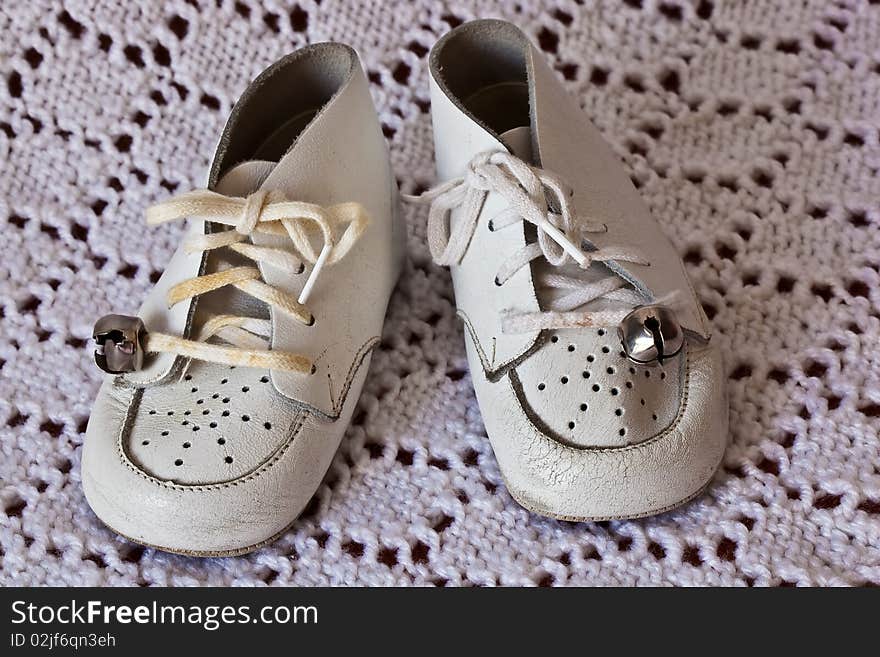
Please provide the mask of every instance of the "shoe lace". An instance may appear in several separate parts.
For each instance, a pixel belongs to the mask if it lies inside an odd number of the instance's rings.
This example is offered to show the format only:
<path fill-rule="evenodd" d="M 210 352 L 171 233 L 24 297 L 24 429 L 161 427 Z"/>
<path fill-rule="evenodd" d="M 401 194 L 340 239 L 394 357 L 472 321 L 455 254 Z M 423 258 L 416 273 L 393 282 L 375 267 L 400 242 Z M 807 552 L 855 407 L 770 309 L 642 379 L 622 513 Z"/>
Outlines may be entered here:
<path fill-rule="evenodd" d="M 504 151 L 489 151 L 478 154 L 470 161 L 465 175 L 436 186 L 419 195 L 405 197 L 412 202 L 430 205 L 427 227 L 427 242 L 434 261 L 441 266 L 458 265 L 467 250 L 477 225 L 484 201 L 490 192 L 498 193 L 507 203 L 506 209 L 489 220 L 489 230 L 496 231 L 525 220 L 537 227 L 537 239 L 509 256 L 497 273 L 494 284 L 501 286 L 520 269 L 542 256 L 553 269 L 541 277 L 541 285 L 557 292 L 548 296 L 544 305 L 546 310 L 528 313 L 504 311 L 502 315 L 502 332 L 520 333 L 543 329 L 617 325 L 633 308 L 646 302 L 644 296 L 619 275 L 606 268 L 609 274 L 586 277 L 582 273 L 596 263 L 613 261 L 648 265 L 649 261 L 634 248 L 608 246 L 584 251 L 577 245 L 585 234 L 607 232 L 607 225 L 580 220 L 575 223 L 570 191 L 559 178 Z M 450 215 L 455 208 L 463 208 L 453 227 Z M 576 262 L 575 271 L 562 267 Z M 591 303 L 594 309 L 583 308 Z M 610 303 L 592 304 L 599 301 Z"/>
<path fill-rule="evenodd" d="M 263 263 L 292 274 L 302 273 L 305 261 L 314 265 L 298 298 L 265 283 L 257 266 L 232 266 L 185 280 L 171 287 L 167 295 L 168 307 L 230 285 L 306 325 L 314 324 L 314 316 L 305 305 L 322 269 L 339 261 L 348 253 L 363 233 L 368 223 L 366 209 L 358 203 L 344 203 L 328 206 L 287 200 L 277 191 L 256 191 L 245 198 L 231 197 L 207 190 L 195 190 L 150 207 L 146 213 L 147 224 L 155 225 L 195 216 L 233 229 L 194 236 L 183 243 L 187 253 L 205 252 L 226 248 L 256 263 Z M 312 360 L 301 354 L 268 349 L 271 333 L 271 320 L 221 313 L 207 318 L 194 340 L 152 331 L 147 335 L 144 346 L 145 352 L 167 352 L 194 359 L 230 365 L 284 370 L 305 373 L 313 372 Z M 289 237 L 293 249 L 254 244 L 249 238 L 255 233 Z M 317 233 L 323 242 L 319 252 L 314 248 L 311 237 Z M 208 341 L 215 337 L 231 346 Z"/>

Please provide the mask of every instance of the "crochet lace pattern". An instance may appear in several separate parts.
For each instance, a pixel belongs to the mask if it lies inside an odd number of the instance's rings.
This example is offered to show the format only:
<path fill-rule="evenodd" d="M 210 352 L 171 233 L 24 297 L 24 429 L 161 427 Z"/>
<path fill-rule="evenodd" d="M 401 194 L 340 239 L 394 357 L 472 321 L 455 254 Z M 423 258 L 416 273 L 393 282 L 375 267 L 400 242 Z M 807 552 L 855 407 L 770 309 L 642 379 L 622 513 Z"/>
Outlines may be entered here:
<path fill-rule="evenodd" d="M 382 584 L 417 585 L 880 585 L 880 136 L 877 120 L 880 103 L 879 0 L 781 1 L 645 0 L 360 3 L 271 0 L 180 0 L 118 3 L 96 0 L 5 2 L 0 10 L 0 211 L 4 240 L 0 277 L 0 582 L 4 585 Z M 478 16 L 507 17 L 530 34 L 620 156 L 630 176 L 680 252 L 725 355 L 731 408 L 730 447 L 707 493 L 682 509 L 645 520 L 571 524 L 534 516 L 517 505 L 506 491 L 475 404 L 448 272 L 432 264 L 425 241 L 425 210 L 408 206 L 410 261 L 396 292 L 357 412 L 327 476 L 302 518 L 274 544 L 242 558 L 202 559 L 170 555 L 130 543 L 103 526 L 88 508 L 80 486 L 80 457 L 87 419 L 101 378 L 88 344 L 94 319 L 111 311 L 133 314 L 181 239 L 182 226 L 146 227 L 142 210 L 172 194 L 203 185 L 216 139 L 237 95 L 264 66 L 298 46 L 321 40 L 347 41 L 361 52 L 403 192 L 418 193 L 434 183 L 426 56 L 435 39 L 455 25 Z"/>

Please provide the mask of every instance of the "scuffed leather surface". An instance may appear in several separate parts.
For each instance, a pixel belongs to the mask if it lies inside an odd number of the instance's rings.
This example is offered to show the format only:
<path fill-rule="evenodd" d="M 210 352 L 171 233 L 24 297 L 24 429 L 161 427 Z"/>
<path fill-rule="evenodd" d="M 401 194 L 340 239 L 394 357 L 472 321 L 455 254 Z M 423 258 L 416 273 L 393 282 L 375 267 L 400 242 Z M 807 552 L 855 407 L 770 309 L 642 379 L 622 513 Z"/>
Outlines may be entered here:
<path fill-rule="evenodd" d="M 276 166 L 263 162 L 244 163 L 227 172 L 216 188 L 223 193 L 243 196 L 258 188 L 283 190 L 292 199 L 324 204 L 355 201 L 366 205 L 371 224 L 346 258 L 322 271 L 308 304 L 317 321 L 310 327 L 273 312 L 272 347 L 305 354 L 314 360 L 317 370 L 311 375 L 290 374 L 182 361 L 172 370 L 175 358 L 155 358 L 148 376 L 108 378 L 102 386 L 90 418 L 83 456 L 83 487 L 94 512 L 113 529 L 133 539 L 175 551 L 209 553 L 243 549 L 269 539 L 293 521 L 317 488 L 345 431 L 370 362 L 370 352 L 380 338 L 386 306 L 402 263 L 405 234 L 396 206 L 397 195 L 386 148 L 360 65 L 354 66 L 350 78 Z M 195 273 L 202 258 L 184 257 L 181 245 L 148 303 L 157 308 L 164 303 L 164 288 Z M 310 269 L 297 275 L 262 267 L 265 281 L 297 297 Z M 207 294 L 204 306 L 225 312 L 242 302 L 242 295 L 227 288 Z M 200 320 L 198 305 L 193 319 L 177 311 L 166 323 L 171 329 Z M 145 378 L 153 384 L 146 387 L 135 385 Z"/>
<path fill-rule="evenodd" d="M 664 431 L 637 444 L 604 448 L 577 448 L 566 445 L 539 431 L 519 403 L 509 376 L 494 384 L 476 372 L 473 377 L 477 397 L 490 441 L 511 494 L 523 505 L 535 512 L 566 519 L 598 519 L 649 515 L 671 508 L 699 492 L 712 476 L 720 463 L 726 445 L 728 420 L 720 356 L 715 348 L 688 348 L 683 396 L 676 417 Z M 472 358 L 472 344 L 468 340 L 468 353 Z"/>
<path fill-rule="evenodd" d="M 114 384 L 109 378 L 103 385 L 94 406 L 83 452 L 83 488 L 92 508 L 109 527 L 129 538 L 151 545 L 183 552 L 206 553 L 244 549 L 269 539 L 292 522 L 308 501 L 327 470 L 356 403 L 356 395 L 346 398 L 339 421 L 329 423 L 304 410 L 290 414 L 290 428 L 271 455 L 260 463 L 225 480 L 203 485 L 182 483 L 155 477 L 134 461 L 128 449 L 131 439 L 127 420 L 139 409 L 133 402 L 136 390 Z M 366 361 L 356 374 L 353 385 L 360 389 L 367 370 Z M 238 438 L 243 441 L 248 435 L 240 434 Z"/>
<path fill-rule="evenodd" d="M 499 287 L 492 282 L 497 264 L 526 242 L 520 226 L 489 232 L 488 222 L 503 206 L 490 193 L 465 259 L 451 268 L 459 316 L 465 321 L 467 351 L 480 409 L 501 470 L 513 496 L 532 511 L 567 519 L 634 517 L 656 513 L 686 501 L 702 489 L 720 463 L 727 437 L 727 408 L 718 348 L 692 338 L 686 350 L 661 368 L 631 367 L 621 353 L 615 328 L 551 331 L 529 334 L 534 345 L 522 352 L 509 370 L 499 373 L 495 359 L 496 345 L 513 344 L 522 349 L 524 336 L 500 340 L 500 310 L 530 303 L 535 297 L 533 278 L 517 275 L 517 303 L 510 303 L 506 283 Z M 540 165 L 556 173 L 572 187 L 576 216 L 608 227 L 593 243 L 638 248 L 651 262 L 651 266 L 608 264 L 636 287 L 657 298 L 678 290 L 683 326 L 707 336 L 704 317 L 676 252 L 646 209 L 618 160 L 523 34 L 507 22 L 479 21 L 458 28 L 438 46 L 447 48 L 456 34 L 475 34 L 481 39 L 501 38 L 524 48 L 529 76 L 532 136 Z M 460 101 L 448 96 L 432 74 L 435 149 L 441 181 L 452 175 L 448 162 L 463 162 L 476 145 L 483 146 L 495 138 L 462 109 Z M 508 230 L 517 238 L 503 237 Z"/>

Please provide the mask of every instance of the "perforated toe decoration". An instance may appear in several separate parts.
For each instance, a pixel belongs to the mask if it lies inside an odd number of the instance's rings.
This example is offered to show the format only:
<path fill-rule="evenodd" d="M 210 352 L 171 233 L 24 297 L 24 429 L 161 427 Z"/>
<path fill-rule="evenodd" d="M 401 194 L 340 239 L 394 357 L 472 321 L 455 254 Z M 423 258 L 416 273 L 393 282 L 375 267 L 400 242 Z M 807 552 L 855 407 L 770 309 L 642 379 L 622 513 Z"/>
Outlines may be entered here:
<path fill-rule="evenodd" d="M 268 372 L 247 368 L 237 368 L 205 362 L 193 362 L 186 375 L 175 383 L 144 389 L 125 445 L 129 456 L 145 473 L 159 479 L 186 484 L 209 484 L 226 482 L 246 475 L 265 462 L 287 442 L 299 423 L 300 411 L 274 390 Z"/>
<path fill-rule="evenodd" d="M 515 370 L 521 402 L 538 428 L 565 443 L 581 447 L 616 447 L 642 442 L 665 430 L 676 416 L 680 404 L 682 354 L 665 362 L 662 366 L 639 366 L 625 358 L 615 331 L 605 329 L 593 330 L 574 329 L 553 332 L 544 346 Z"/>

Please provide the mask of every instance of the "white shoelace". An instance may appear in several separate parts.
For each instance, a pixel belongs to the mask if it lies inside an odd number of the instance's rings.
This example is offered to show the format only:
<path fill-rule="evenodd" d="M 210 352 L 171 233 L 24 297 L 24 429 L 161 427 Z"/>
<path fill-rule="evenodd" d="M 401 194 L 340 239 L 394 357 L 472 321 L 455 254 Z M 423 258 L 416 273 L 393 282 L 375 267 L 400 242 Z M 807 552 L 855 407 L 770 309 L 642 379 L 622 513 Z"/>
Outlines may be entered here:
<path fill-rule="evenodd" d="M 258 267 L 238 266 L 199 276 L 178 283 L 169 290 L 167 301 L 169 307 L 202 294 L 230 285 L 307 325 L 314 323 L 314 317 L 305 305 L 323 266 L 334 264 L 346 255 L 365 230 L 368 220 L 365 208 L 357 203 L 346 203 L 325 207 L 308 203 L 285 200 L 278 192 L 257 191 L 246 198 L 229 197 L 206 190 L 195 190 L 148 208 L 146 215 L 147 223 L 153 225 L 194 216 L 230 226 L 235 229 L 195 236 L 184 244 L 185 251 L 192 253 L 227 248 L 257 263 L 265 263 L 294 275 L 302 272 L 306 261 L 314 265 L 298 299 L 265 283 Z M 304 355 L 267 349 L 271 334 L 271 320 L 227 314 L 209 317 L 194 340 L 160 333 L 148 333 L 144 347 L 146 352 L 168 352 L 195 359 L 231 365 L 295 371 L 306 374 L 313 370 L 313 361 Z M 257 245 L 248 240 L 253 233 L 287 236 L 294 249 Z M 319 232 L 323 247 L 317 252 L 310 239 Z M 207 342 L 214 336 L 233 346 Z M 345 230 L 338 234 L 344 224 Z"/>
<path fill-rule="evenodd" d="M 649 301 L 615 273 L 589 280 L 558 272 L 559 268 L 574 261 L 581 270 L 587 270 L 592 264 L 614 261 L 648 265 L 648 261 L 636 249 L 608 246 L 585 252 L 578 247 L 581 233 L 601 233 L 607 231 L 606 225 L 580 221 L 575 225 L 569 190 L 554 174 L 532 166 L 504 151 L 480 153 L 471 160 L 465 175 L 434 187 L 420 195 L 405 197 L 409 201 L 430 205 L 427 227 L 427 242 L 434 261 L 441 266 L 458 265 L 469 246 L 486 196 L 492 191 L 504 198 L 509 206 L 489 221 L 490 230 L 497 231 L 525 220 L 537 226 L 537 241 L 526 245 L 507 259 L 497 273 L 495 283 L 501 286 L 524 266 L 541 256 L 557 270 L 541 277 L 541 285 L 556 291 L 546 302 L 547 310 L 531 313 L 504 312 L 501 329 L 506 333 L 518 333 L 557 328 L 616 326 L 633 308 Z M 454 208 L 463 208 L 455 226 L 451 226 L 450 214 Z M 582 307 L 597 301 L 606 301 L 601 309 L 587 310 Z"/>

